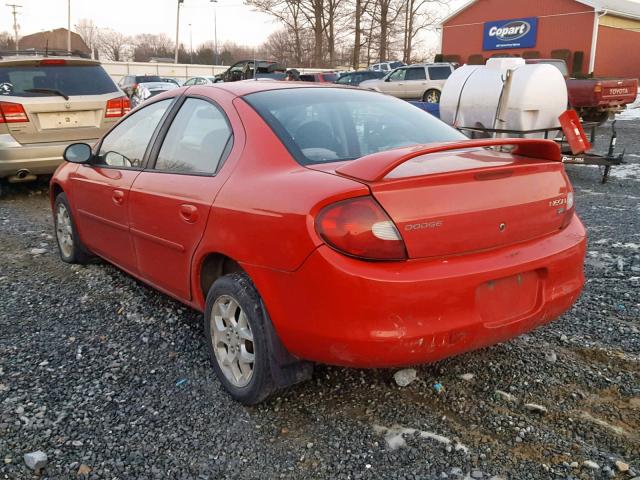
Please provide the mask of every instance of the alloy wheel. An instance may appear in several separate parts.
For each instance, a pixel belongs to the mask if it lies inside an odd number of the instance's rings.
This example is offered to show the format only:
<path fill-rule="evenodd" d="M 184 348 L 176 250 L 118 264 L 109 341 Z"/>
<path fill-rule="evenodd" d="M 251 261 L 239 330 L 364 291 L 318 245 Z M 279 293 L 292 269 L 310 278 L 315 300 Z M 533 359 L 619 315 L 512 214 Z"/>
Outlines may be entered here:
<path fill-rule="evenodd" d="M 60 249 L 65 257 L 71 257 L 73 253 L 73 233 L 71 220 L 68 209 L 63 203 L 59 203 L 56 212 L 56 236 Z"/>
<path fill-rule="evenodd" d="M 210 327 L 213 348 L 217 362 L 226 379 L 235 387 L 244 387 L 249 383 L 253 375 L 255 355 L 253 334 L 247 316 L 237 301 L 229 295 L 222 295 L 216 299 L 212 309 L 210 320 Z"/>

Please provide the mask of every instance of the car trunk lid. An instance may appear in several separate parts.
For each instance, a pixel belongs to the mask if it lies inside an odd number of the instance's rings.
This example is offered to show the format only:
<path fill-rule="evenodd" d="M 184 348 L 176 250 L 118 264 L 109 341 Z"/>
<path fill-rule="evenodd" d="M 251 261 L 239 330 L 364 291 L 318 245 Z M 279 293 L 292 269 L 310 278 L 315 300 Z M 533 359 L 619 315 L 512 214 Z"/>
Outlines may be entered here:
<path fill-rule="evenodd" d="M 562 165 L 556 158 L 553 143 L 531 143 L 519 152 L 527 154 L 535 153 L 543 159 L 474 147 L 478 142 L 460 142 L 455 145 L 423 146 L 412 149 L 400 149 L 369 155 L 370 164 L 378 164 L 378 170 L 366 165 L 366 157 L 356 160 L 339 164 L 331 173 L 349 177 L 367 184 L 373 195 L 395 223 L 405 243 L 409 258 L 417 258 L 456 255 L 522 242 L 549 234 L 562 228 L 570 186 Z M 400 162 L 396 157 L 404 155 L 409 157 Z M 317 167 L 322 170 L 330 170 L 326 164 Z M 380 161 L 380 157 L 387 157 L 387 163 Z M 454 153 L 447 150 L 465 149 Z M 395 166 L 389 170 L 389 160 Z"/>

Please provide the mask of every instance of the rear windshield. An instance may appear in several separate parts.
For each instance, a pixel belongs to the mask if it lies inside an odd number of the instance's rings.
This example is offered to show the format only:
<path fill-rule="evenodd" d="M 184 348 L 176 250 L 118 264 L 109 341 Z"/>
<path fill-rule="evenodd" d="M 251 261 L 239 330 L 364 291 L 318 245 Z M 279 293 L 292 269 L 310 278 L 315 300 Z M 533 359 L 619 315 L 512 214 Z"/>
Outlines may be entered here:
<path fill-rule="evenodd" d="M 351 160 L 373 153 L 410 145 L 462 140 L 466 137 L 428 113 L 404 101 L 374 92 L 337 88 L 297 88 L 257 92 L 243 97 L 265 120 L 299 163 L 306 164 Z"/>
<path fill-rule="evenodd" d="M 68 96 L 79 95 L 97 95 L 118 92 L 117 87 L 101 66 L 97 65 L 60 65 L 38 66 L 18 66 L 0 66 L 0 95 L 30 97 L 51 95 L 56 93 L 44 92 L 31 92 L 27 90 L 38 89 L 56 90 Z"/>
<path fill-rule="evenodd" d="M 135 79 L 135 83 L 158 82 L 162 81 L 160 77 L 156 75 L 145 75 L 143 76 L 136 76 Z"/>

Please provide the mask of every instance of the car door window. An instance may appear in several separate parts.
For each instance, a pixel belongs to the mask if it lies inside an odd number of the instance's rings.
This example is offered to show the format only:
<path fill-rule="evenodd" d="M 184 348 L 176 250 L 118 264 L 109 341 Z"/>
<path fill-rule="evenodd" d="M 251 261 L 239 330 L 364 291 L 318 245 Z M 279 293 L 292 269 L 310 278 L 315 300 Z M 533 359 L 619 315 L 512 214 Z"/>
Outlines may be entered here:
<path fill-rule="evenodd" d="M 406 70 L 406 74 L 405 79 L 408 80 L 425 80 L 426 78 L 426 73 L 424 68 L 422 67 L 418 67 L 420 68 L 410 68 Z"/>
<path fill-rule="evenodd" d="M 195 98 L 188 98 L 180 109 L 166 135 L 159 153 L 155 166 L 156 170 L 187 173 L 213 174 L 231 149 L 233 138 L 232 131 L 224 113 L 210 102 Z"/>
<path fill-rule="evenodd" d="M 435 66 L 433 67 L 429 67 L 429 76 L 431 80 L 445 80 L 450 76 L 452 72 L 451 67 L 447 66 Z"/>
<path fill-rule="evenodd" d="M 190 86 L 195 84 L 195 79 L 191 78 L 193 79 L 189 79 L 182 85 L 186 86 Z"/>
<path fill-rule="evenodd" d="M 172 99 L 166 99 L 141 108 L 133 113 L 114 128 L 104 139 L 100 147 L 96 164 L 114 167 L 135 168 L 141 168 L 145 151 L 154 132 L 171 103 Z"/>
<path fill-rule="evenodd" d="M 389 81 L 401 81 L 405 80 L 406 71 L 408 71 L 405 69 L 398 69 L 394 71 L 389 75 Z"/>
<path fill-rule="evenodd" d="M 202 78 L 198 78 L 196 84 L 199 85 L 203 85 L 207 84 L 207 83 L 206 79 Z"/>

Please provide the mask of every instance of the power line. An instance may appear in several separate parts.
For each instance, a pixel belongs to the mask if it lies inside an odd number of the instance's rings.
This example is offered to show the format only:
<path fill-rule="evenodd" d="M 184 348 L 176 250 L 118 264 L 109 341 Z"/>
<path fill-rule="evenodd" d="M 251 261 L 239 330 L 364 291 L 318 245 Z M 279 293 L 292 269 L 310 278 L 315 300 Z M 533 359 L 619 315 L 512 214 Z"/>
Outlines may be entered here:
<path fill-rule="evenodd" d="M 22 8 L 22 5 L 14 4 L 6 4 L 6 6 L 12 8 L 12 13 L 14 20 L 13 24 L 15 39 L 15 49 L 19 51 L 19 43 L 18 30 L 19 26 L 17 22 L 18 8 Z"/>

